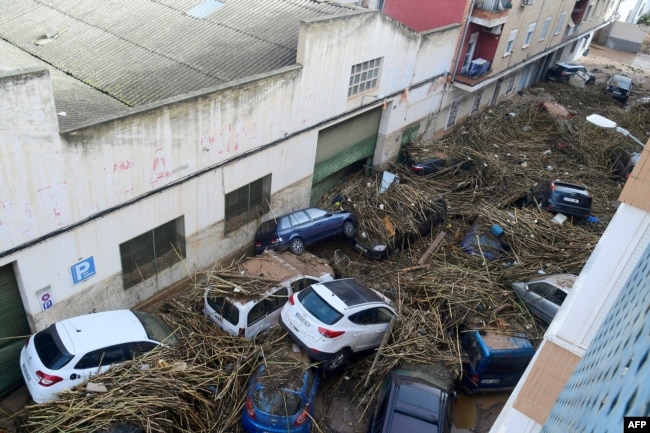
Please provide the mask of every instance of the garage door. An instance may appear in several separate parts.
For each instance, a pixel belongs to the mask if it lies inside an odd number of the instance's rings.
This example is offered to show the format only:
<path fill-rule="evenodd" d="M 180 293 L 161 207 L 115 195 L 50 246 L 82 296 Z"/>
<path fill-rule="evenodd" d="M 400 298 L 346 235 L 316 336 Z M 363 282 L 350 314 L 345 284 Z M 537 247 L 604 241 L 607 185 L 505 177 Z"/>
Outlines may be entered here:
<path fill-rule="evenodd" d="M 19 353 L 25 342 L 25 337 L 30 335 L 30 330 L 20 295 L 12 265 L 0 266 L 0 395 L 6 394 L 22 384 L 22 377 L 19 364 Z"/>
<path fill-rule="evenodd" d="M 382 112 L 381 108 L 377 108 L 323 130 L 319 132 L 318 142 L 314 170 L 312 190 L 312 204 L 316 203 L 325 192 L 345 174 L 347 168 L 374 155 L 379 124 Z"/>

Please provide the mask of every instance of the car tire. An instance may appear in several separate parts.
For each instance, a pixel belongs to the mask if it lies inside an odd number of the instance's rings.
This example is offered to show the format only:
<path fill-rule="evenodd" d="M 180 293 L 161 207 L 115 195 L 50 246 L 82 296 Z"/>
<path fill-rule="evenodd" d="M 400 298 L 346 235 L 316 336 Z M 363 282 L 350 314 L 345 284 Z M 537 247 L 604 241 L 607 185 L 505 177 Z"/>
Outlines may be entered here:
<path fill-rule="evenodd" d="M 355 230 L 355 225 L 350 221 L 345 221 L 343 225 L 342 231 L 345 238 L 350 239 L 354 238 Z"/>
<path fill-rule="evenodd" d="M 299 256 L 300 255 L 305 251 L 305 246 L 303 240 L 300 238 L 295 238 L 290 241 L 289 251 L 294 254 Z"/>
<path fill-rule="evenodd" d="M 340 368 L 346 364 L 349 357 L 349 353 L 348 349 L 342 349 L 339 351 L 330 358 L 323 362 L 321 366 L 325 371 L 330 372 L 334 371 Z"/>

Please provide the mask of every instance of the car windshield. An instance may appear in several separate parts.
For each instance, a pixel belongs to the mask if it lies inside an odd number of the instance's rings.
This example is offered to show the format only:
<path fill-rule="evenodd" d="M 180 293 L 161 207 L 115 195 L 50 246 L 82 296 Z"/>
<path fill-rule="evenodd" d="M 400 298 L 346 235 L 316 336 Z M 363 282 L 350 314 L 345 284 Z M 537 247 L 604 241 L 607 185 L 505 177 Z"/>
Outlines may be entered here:
<path fill-rule="evenodd" d="M 172 344 L 176 342 L 176 338 L 172 335 L 172 331 L 170 327 L 160 319 L 144 312 L 135 311 L 133 312 L 142 324 L 146 332 L 148 337 L 152 340 L 160 342 L 164 341 Z"/>
<path fill-rule="evenodd" d="M 343 315 L 330 305 L 315 292 L 311 286 L 298 294 L 298 298 L 304 308 L 316 318 L 324 324 L 331 325 L 340 320 Z"/>
<path fill-rule="evenodd" d="M 67 364 L 74 357 L 66 349 L 59 336 L 55 324 L 54 324 L 35 334 L 34 339 L 34 345 L 37 353 L 43 365 L 52 370 L 58 370 Z"/>
<path fill-rule="evenodd" d="M 295 414 L 301 409 L 303 404 L 300 394 L 293 390 L 281 388 L 269 387 L 260 387 L 254 394 L 254 402 L 256 407 L 260 410 L 274 416 L 290 416 Z"/>

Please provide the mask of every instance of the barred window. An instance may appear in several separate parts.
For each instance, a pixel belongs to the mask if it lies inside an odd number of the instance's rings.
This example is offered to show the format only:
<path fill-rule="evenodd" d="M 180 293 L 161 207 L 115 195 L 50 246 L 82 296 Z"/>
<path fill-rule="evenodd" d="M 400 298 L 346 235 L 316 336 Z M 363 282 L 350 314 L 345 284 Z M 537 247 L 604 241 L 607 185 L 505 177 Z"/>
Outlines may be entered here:
<path fill-rule="evenodd" d="M 356 95 L 364 92 L 367 90 L 377 87 L 382 59 L 383 58 L 378 58 L 357 64 L 352 66 L 348 91 L 348 97 Z"/>
<path fill-rule="evenodd" d="M 268 175 L 225 195 L 225 232 L 230 232 L 258 218 L 269 211 L 270 201 L 271 175 Z"/>

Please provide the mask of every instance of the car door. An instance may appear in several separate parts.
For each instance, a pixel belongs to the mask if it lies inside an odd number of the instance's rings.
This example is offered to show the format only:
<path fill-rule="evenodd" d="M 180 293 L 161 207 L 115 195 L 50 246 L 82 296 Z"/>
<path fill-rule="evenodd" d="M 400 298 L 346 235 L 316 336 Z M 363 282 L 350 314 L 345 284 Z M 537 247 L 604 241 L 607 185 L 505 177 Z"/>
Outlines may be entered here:
<path fill-rule="evenodd" d="M 100 374 L 108 370 L 111 366 L 125 361 L 130 358 L 128 347 L 128 343 L 101 348 L 87 353 L 75 364 L 73 370 L 69 373 L 70 386 L 87 381 L 93 376 Z"/>
<path fill-rule="evenodd" d="M 353 339 L 352 346 L 354 351 L 358 351 L 378 347 L 381 343 L 390 321 L 394 314 L 389 308 L 383 307 L 369 307 L 359 312 L 352 314 L 349 318 L 353 328 L 350 333 Z"/>
<path fill-rule="evenodd" d="M 302 239 L 305 244 L 311 243 L 315 238 L 315 234 L 313 233 L 311 221 L 309 217 L 304 210 L 300 210 L 288 215 L 292 226 L 291 230 L 291 234 L 290 238 L 299 237 Z"/>
<path fill-rule="evenodd" d="M 546 282 L 540 281 L 527 284 L 528 290 L 524 296 L 524 301 L 532 313 L 547 323 L 549 324 L 557 310 L 548 299 L 555 289 L 554 286 Z"/>
<path fill-rule="evenodd" d="M 310 217 L 312 229 L 314 233 L 314 240 L 321 240 L 334 235 L 340 230 L 339 223 L 337 218 L 331 218 L 331 214 L 321 209 L 315 208 L 310 208 L 305 210 L 309 217 Z"/>

